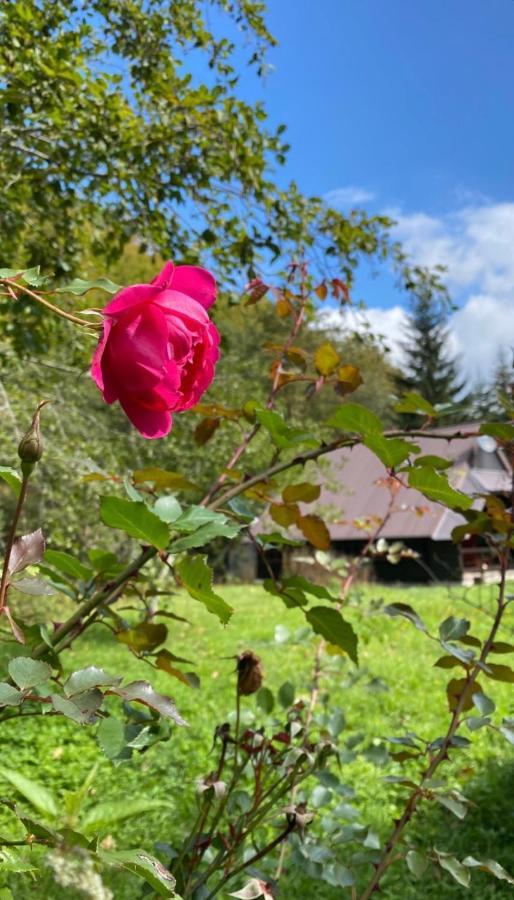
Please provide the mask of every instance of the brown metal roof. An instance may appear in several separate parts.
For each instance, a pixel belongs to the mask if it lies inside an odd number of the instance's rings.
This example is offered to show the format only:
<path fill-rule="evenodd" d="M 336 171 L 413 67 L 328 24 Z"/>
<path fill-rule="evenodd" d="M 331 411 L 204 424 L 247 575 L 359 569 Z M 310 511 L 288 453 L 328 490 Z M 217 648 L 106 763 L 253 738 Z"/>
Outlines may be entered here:
<path fill-rule="evenodd" d="M 386 484 L 387 470 L 377 457 L 364 446 L 358 445 L 350 450 L 338 450 L 326 457 L 330 464 L 329 472 L 323 467 L 322 491 L 318 502 L 305 507 L 305 512 L 316 512 L 324 517 L 333 540 L 352 540 L 365 538 L 374 531 L 388 509 L 390 494 Z M 505 491 L 510 489 L 510 475 L 501 454 L 495 452 L 490 468 L 484 468 L 482 458 L 480 468 L 474 465 L 476 438 L 457 439 L 450 442 L 432 437 L 428 434 L 414 440 L 424 454 L 434 454 L 452 460 L 454 464 L 448 471 L 451 485 L 469 494 L 482 491 Z M 416 490 L 400 487 L 396 494 L 392 513 L 381 531 L 381 537 L 398 539 L 429 538 L 439 541 L 450 540 L 452 528 L 464 521 L 462 516 L 426 498 Z M 465 425 L 436 430 L 437 434 L 454 433 L 458 430 L 472 430 L 474 426 Z"/>

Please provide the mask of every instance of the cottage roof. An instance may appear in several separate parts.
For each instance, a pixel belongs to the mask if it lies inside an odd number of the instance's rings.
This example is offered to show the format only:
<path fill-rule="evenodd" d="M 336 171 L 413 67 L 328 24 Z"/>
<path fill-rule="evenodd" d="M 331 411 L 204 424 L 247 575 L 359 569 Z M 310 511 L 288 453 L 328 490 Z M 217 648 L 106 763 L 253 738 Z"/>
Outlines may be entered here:
<path fill-rule="evenodd" d="M 323 468 L 322 491 L 315 510 L 310 504 L 305 510 L 323 515 L 333 541 L 363 539 L 375 530 L 380 521 L 386 514 L 391 498 L 386 482 L 387 471 L 378 458 L 362 444 L 349 450 L 340 449 L 325 457 L 329 465 Z M 480 447 L 475 437 L 465 437 L 449 441 L 441 439 L 440 435 L 473 431 L 475 426 L 465 425 L 436 429 L 415 441 L 423 454 L 434 454 L 452 460 L 453 465 L 447 472 L 452 486 L 466 493 L 510 491 L 511 477 L 506 459 L 496 447 L 487 451 Z M 393 511 L 381 531 L 381 536 L 390 539 L 430 538 L 436 541 L 450 540 L 452 528 L 464 521 L 462 516 L 426 498 L 415 489 L 400 487 L 394 498 Z"/>

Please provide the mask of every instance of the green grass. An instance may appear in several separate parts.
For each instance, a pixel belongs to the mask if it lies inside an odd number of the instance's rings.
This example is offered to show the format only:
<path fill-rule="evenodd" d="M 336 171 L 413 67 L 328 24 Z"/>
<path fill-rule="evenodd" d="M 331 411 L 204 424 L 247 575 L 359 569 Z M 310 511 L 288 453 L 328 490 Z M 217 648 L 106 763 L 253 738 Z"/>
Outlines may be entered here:
<path fill-rule="evenodd" d="M 175 842 L 195 814 L 195 780 L 213 767 L 212 738 L 215 725 L 224 722 L 234 705 L 234 654 L 252 648 L 263 660 L 266 685 L 275 692 L 286 679 L 295 683 L 297 697 L 307 697 L 315 642 L 293 639 L 305 621 L 299 610 L 288 610 L 257 586 L 227 586 L 218 590 L 236 610 L 229 626 L 223 627 L 190 598 L 178 597 L 172 609 L 189 619 L 190 625 L 172 622 L 167 646 L 176 654 L 191 659 L 201 679 L 201 690 L 192 690 L 162 672 L 155 672 L 134 657 L 102 626 L 95 626 L 63 656 L 66 672 L 93 663 L 130 679 L 147 677 L 160 692 L 172 694 L 190 727 L 173 731 L 172 738 L 115 770 L 99 751 L 92 728 L 81 728 L 61 718 L 30 718 L 24 723 L 3 725 L 2 763 L 44 784 L 56 793 L 77 788 L 95 763 L 99 763 L 94 789 L 97 801 L 142 796 L 170 799 L 172 813 L 157 811 L 121 823 L 111 833 L 120 849 L 138 845 L 152 852 L 154 841 Z M 461 588 L 391 588 L 370 586 L 356 592 L 347 613 L 359 635 L 359 670 L 342 658 L 325 657 L 322 702 L 343 707 L 348 725 L 340 738 L 363 733 L 362 748 L 383 737 L 412 731 L 431 739 L 443 734 L 449 721 L 444 686 L 453 672 L 433 668 L 439 648 L 404 619 L 390 619 L 378 610 L 376 601 L 410 603 L 432 629 L 449 614 L 472 618 L 474 633 L 483 638 L 487 630 L 488 615 L 469 606 L 470 602 L 492 610 L 494 588 L 464 592 Z M 444 768 L 444 776 L 475 802 L 464 822 L 430 803 L 412 824 L 410 837 L 416 847 L 450 850 L 458 856 L 493 857 L 514 872 L 513 825 L 514 748 L 501 736 L 485 728 L 473 735 L 473 747 L 456 753 Z M 414 773 L 413 763 L 376 765 L 360 754 L 343 766 L 342 779 L 356 790 L 360 821 L 371 825 L 385 839 L 399 808 L 399 791 L 382 780 L 386 774 Z M 449 900 L 465 896 L 477 900 L 510 896 L 514 892 L 505 883 L 477 873 L 468 892 L 444 872 L 437 881 L 416 882 L 401 863 L 392 869 L 380 895 L 387 900 Z M 307 879 L 290 870 L 281 882 L 281 898 L 312 897 L 326 900 L 350 894 Z M 8 881 L 17 900 L 41 895 L 50 900 L 83 896 L 55 885 L 49 877 L 32 885 L 26 878 Z M 499 716 L 514 714 L 511 686 L 481 679 L 485 691 L 496 700 Z M 130 900 L 140 896 L 140 883 L 130 875 L 105 877 L 117 900 Z M 284 644 L 275 642 L 275 627 L 280 624 L 288 628 L 292 638 Z M 250 716 L 257 711 L 253 696 L 244 703 Z M 4 833 L 13 823 L 4 815 L 0 823 Z"/>

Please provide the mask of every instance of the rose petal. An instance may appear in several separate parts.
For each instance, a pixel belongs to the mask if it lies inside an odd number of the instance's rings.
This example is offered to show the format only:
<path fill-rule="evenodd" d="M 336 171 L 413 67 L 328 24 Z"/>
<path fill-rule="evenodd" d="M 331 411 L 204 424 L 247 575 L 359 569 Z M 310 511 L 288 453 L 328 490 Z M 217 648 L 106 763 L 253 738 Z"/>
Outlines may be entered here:
<path fill-rule="evenodd" d="M 103 395 L 105 400 L 108 404 L 112 404 L 118 398 L 118 392 L 109 367 L 102 364 L 104 354 L 112 326 L 112 320 L 105 318 L 103 324 L 103 334 L 99 341 L 93 356 L 91 367 L 91 374 L 93 379 L 96 383 Z"/>
<path fill-rule="evenodd" d="M 155 304 L 167 313 L 179 316 L 183 320 L 197 328 L 198 324 L 207 325 L 210 321 L 207 313 L 202 305 L 192 298 L 174 289 L 170 289 L 161 292 L 156 299 Z"/>
<path fill-rule="evenodd" d="M 145 390 L 159 382 L 163 377 L 168 359 L 168 346 L 167 323 L 164 315 L 158 307 L 152 304 L 127 321 L 117 321 L 111 332 L 103 369 L 110 368 L 115 375 L 117 386 L 128 384 L 131 391 Z"/>
<path fill-rule="evenodd" d="M 171 284 L 175 268 L 172 261 L 167 261 L 158 275 L 152 280 L 151 284 L 156 286 L 162 290 L 168 288 Z"/>
<path fill-rule="evenodd" d="M 172 425 L 172 418 L 171 413 L 167 410 L 156 410 L 140 405 L 134 396 L 123 395 L 120 399 L 120 403 L 124 411 L 131 422 L 144 438 L 154 439 L 163 437 L 167 435 L 171 429 Z"/>
<path fill-rule="evenodd" d="M 217 291 L 215 279 L 210 272 L 200 267 L 183 265 L 185 266 L 177 266 L 174 271 L 171 285 L 173 289 L 179 291 L 188 296 L 194 299 L 207 309 L 215 302 Z"/>
<path fill-rule="evenodd" d="M 103 311 L 104 315 L 114 316 L 118 316 L 128 310 L 143 304 L 148 304 L 153 302 L 160 293 L 160 288 L 156 286 L 147 284 L 138 284 L 123 289 L 104 307 Z"/>

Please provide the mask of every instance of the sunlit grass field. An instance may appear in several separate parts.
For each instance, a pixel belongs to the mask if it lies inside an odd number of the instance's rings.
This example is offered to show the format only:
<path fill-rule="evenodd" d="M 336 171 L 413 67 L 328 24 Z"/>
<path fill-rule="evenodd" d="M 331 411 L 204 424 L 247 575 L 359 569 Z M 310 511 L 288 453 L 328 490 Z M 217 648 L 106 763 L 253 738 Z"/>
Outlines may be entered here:
<path fill-rule="evenodd" d="M 98 748 L 93 728 L 82 728 L 62 718 L 30 718 L 18 725 L 7 723 L 2 727 L 2 764 L 44 784 L 57 796 L 65 790 L 76 789 L 97 762 L 98 768 L 93 787 L 95 801 L 144 796 L 169 800 L 170 806 L 129 819 L 106 831 L 119 848 L 142 847 L 153 853 L 155 841 L 174 844 L 195 815 L 195 782 L 213 767 L 211 751 L 214 727 L 228 719 L 234 707 L 234 655 L 250 648 L 262 658 L 266 685 L 275 693 L 285 680 L 294 683 L 297 699 L 308 695 L 315 641 L 304 636 L 304 618 L 299 610 L 288 610 L 259 586 L 238 586 L 217 589 L 235 609 L 230 625 L 224 627 L 193 600 L 178 595 L 173 601 L 173 611 L 189 619 L 189 624 L 169 620 L 168 649 L 192 661 L 202 683 L 197 691 L 133 657 L 104 626 L 95 626 L 62 657 L 67 672 L 94 663 L 129 679 L 149 679 L 157 690 L 171 695 L 190 726 L 173 730 L 172 738 L 115 769 Z M 339 740 L 362 733 L 361 748 L 383 744 L 382 738 L 411 730 L 430 740 L 444 734 L 448 721 L 445 685 L 454 672 L 432 667 L 441 649 L 404 619 L 386 617 L 380 605 L 399 601 L 412 605 L 432 630 L 450 614 L 471 619 L 473 633 L 483 638 L 494 602 L 495 588 L 397 587 L 366 586 L 354 592 L 346 614 L 359 634 L 359 669 L 343 658 L 326 657 L 321 701 L 344 709 L 347 725 Z M 442 774 L 475 802 L 463 823 L 445 810 L 427 804 L 410 831 L 417 847 L 452 851 L 459 857 L 494 858 L 514 872 L 514 748 L 500 735 L 486 728 L 474 733 L 462 729 L 473 741 L 471 749 L 455 752 Z M 401 765 L 376 752 L 376 762 L 359 752 L 338 775 L 354 788 L 361 821 L 372 826 L 384 840 L 399 809 L 399 790 L 383 780 L 386 775 L 417 771 L 409 763 Z M 388 900 L 416 900 L 465 897 L 486 898 L 514 896 L 514 889 L 481 873 L 473 875 L 472 887 L 468 891 L 442 872 L 439 880 L 417 882 L 401 862 L 393 867 L 380 895 Z M 288 868 L 280 883 L 281 898 L 320 898 L 326 900 L 351 894 L 307 878 Z M 54 884 L 49 873 L 46 879 L 32 882 L 28 876 L 5 876 L 16 900 L 31 897 L 70 900 L 84 896 Z M 129 874 L 108 873 L 104 879 L 119 900 L 141 897 L 142 883 Z M 497 717 L 514 714 L 513 686 L 485 681 L 483 688 L 498 703 Z M 248 721 L 263 719 L 252 696 L 244 702 L 244 715 Z M 12 820 L 4 815 L 1 829 L 12 829 Z M 3 781 L 0 792 L 12 796 L 12 789 Z M 509 640 L 514 620 L 507 624 L 504 640 Z M 228 890 L 237 890 L 245 881 L 230 884 Z M 346 844 L 347 863 L 353 850 Z"/>

